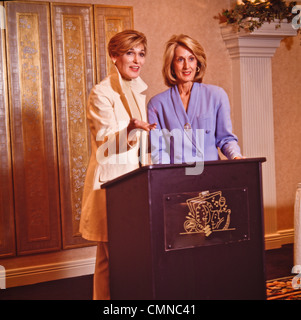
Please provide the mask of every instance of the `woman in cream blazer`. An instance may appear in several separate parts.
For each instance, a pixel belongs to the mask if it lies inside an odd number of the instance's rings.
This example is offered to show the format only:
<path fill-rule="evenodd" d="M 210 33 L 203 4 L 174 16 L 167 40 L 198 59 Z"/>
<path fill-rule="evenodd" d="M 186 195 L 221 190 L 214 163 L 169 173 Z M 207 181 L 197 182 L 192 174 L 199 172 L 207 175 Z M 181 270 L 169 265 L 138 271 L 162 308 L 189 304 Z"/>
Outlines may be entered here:
<path fill-rule="evenodd" d="M 80 225 L 80 231 L 84 239 L 98 241 L 94 281 L 93 299 L 110 299 L 109 288 L 108 257 L 108 244 L 106 202 L 105 190 L 101 188 L 102 184 L 139 167 L 139 162 L 145 163 L 147 131 L 155 128 L 155 124 L 149 125 L 146 121 L 145 96 L 141 93 L 146 90 L 147 86 L 139 76 L 141 68 L 144 63 L 146 51 L 146 38 L 142 33 L 132 30 L 127 30 L 113 36 L 109 43 L 108 48 L 110 56 L 115 65 L 109 76 L 92 88 L 87 105 L 87 118 L 89 122 L 91 135 L 91 155 L 86 175 L 82 204 L 82 209 Z M 137 155 L 140 147 L 140 159 Z"/>

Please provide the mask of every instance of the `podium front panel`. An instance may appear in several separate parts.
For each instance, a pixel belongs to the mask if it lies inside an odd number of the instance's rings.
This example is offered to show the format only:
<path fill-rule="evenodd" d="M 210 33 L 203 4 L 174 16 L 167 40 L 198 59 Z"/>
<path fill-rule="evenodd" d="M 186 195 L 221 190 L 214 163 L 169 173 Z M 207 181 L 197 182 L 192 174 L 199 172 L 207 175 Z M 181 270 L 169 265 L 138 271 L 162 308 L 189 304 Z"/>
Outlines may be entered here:
<path fill-rule="evenodd" d="M 155 166 L 143 168 L 105 185 L 107 193 L 111 294 L 111 299 L 133 300 L 154 299 L 158 300 L 233 299 L 265 299 L 265 274 L 261 182 L 261 159 L 249 159 L 233 161 L 220 161 L 205 163 L 203 174 L 197 175 L 186 175 L 185 166 Z"/>

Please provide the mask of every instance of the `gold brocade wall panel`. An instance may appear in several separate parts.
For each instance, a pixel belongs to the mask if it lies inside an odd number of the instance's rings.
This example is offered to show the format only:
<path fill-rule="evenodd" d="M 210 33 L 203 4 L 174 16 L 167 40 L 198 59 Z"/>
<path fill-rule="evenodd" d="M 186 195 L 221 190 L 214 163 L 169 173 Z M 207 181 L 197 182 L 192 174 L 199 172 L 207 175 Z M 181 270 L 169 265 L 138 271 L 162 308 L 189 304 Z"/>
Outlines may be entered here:
<path fill-rule="evenodd" d="M 94 76 L 94 54 L 93 17 L 91 5 L 85 5 L 73 6 L 52 4 L 52 18 L 53 44 L 56 80 L 55 83 L 56 99 L 57 125 L 59 148 L 60 184 L 61 194 L 61 208 L 63 228 L 63 244 L 65 248 L 86 242 L 80 235 L 78 231 L 81 212 L 81 205 L 85 176 L 90 154 L 90 138 L 89 131 L 86 119 L 86 102 L 90 91 L 95 83 Z"/>
<path fill-rule="evenodd" d="M 109 72 L 112 65 L 111 59 L 109 58 L 107 50 L 107 45 L 111 37 L 115 34 L 123 30 L 133 28 L 133 14 L 132 7 L 124 7 L 108 6 L 96 5 L 94 9 L 95 21 L 95 32 L 96 46 L 97 68 L 97 82 L 101 81 Z"/>
<path fill-rule="evenodd" d="M 5 36 L 4 29 L 0 30 L 0 252 L 4 256 L 10 256 L 15 254 L 15 239 L 14 222 L 13 199 L 12 179 L 11 160 L 10 142 L 9 125 L 8 106 L 7 83 L 6 63 L 5 46 Z M 2 1 L 0 5 L 3 5 Z"/>
<path fill-rule="evenodd" d="M 86 115 L 86 104 L 90 91 L 95 83 L 106 76 L 111 66 L 106 51 L 107 42 L 112 35 L 121 30 L 132 27 L 132 8 L 124 7 L 81 4 L 20 1 L 0 1 L 5 8 L 6 22 L 5 29 L 0 30 L 0 195 L 0 257 L 46 252 L 96 244 L 82 239 L 79 230 L 82 196 L 85 177 L 90 154 L 90 135 Z"/>
<path fill-rule="evenodd" d="M 59 200 L 58 183 L 58 173 L 54 107 L 53 100 L 52 65 L 49 5 L 38 3 L 14 3 L 6 2 L 8 68 L 10 101 L 11 135 L 15 209 L 16 230 L 17 238 L 17 253 L 21 254 L 59 249 L 61 241 L 60 234 Z"/>

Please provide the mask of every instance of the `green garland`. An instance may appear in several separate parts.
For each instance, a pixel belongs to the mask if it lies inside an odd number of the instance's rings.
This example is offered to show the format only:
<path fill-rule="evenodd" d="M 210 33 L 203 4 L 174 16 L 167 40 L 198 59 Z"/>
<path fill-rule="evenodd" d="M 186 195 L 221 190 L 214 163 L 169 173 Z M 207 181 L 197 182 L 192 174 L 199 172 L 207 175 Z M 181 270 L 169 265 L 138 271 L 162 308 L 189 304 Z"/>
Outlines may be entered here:
<path fill-rule="evenodd" d="M 234 9 L 228 10 L 224 10 L 221 16 L 219 13 L 219 18 L 221 22 L 225 22 L 228 24 L 236 25 L 238 28 L 238 30 L 243 29 L 247 30 L 251 32 L 261 27 L 264 22 L 273 22 L 277 21 L 276 28 L 280 27 L 280 24 L 285 18 L 289 24 L 296 14 L 292 14 L 292 8 L 296 5 L 295 1 L 288 4 L 282 0 L 277 0 L 263 1 L 257 0 L 253 1 L 247 0 L 242 0 L 240 4 L 236 4 Z M 300 32 L 300 27 L 297 31 Z"/>

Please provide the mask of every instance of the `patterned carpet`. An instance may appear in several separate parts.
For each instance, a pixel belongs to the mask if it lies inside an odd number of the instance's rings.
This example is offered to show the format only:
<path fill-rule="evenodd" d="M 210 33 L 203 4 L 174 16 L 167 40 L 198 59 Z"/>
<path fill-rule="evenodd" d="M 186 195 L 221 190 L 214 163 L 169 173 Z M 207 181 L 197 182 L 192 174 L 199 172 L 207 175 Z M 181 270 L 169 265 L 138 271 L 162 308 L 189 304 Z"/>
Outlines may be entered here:
<path fill-rule="evenodd" d="M 301 278 L 296 276 L 289 276 L 283 278 L 275 279 L 267 281 L 267 300 L 301 300 Z"/>

